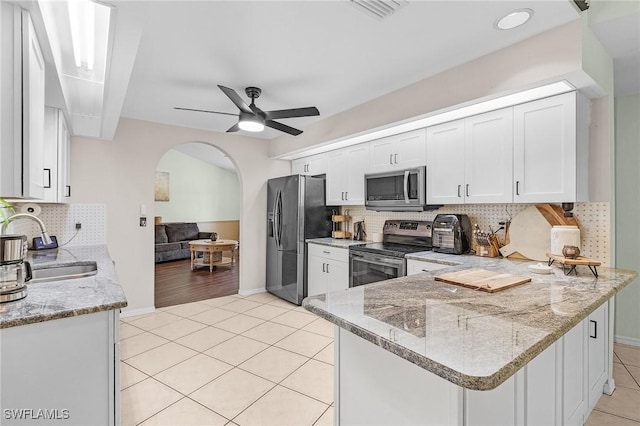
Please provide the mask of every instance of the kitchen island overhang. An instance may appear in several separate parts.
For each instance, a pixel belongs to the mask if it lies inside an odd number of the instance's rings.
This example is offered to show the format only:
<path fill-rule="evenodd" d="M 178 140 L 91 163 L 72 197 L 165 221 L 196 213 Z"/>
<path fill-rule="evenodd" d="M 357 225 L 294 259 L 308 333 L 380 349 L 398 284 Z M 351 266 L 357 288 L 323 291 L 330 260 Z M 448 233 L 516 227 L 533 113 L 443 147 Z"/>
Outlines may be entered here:
<path fill-rule="evenodd" d="M 340 327 L 396 355 L 461 387 L 476 390 L 489 390 L 497 387 L 636 278 L 637 274 L 631 271 L 602 268 L 599 278 L 584 274 L 577 276 L 564 276 L 559 269 L 554 274 L 541 276 L 532 275 L 532 282 L 497 293 L 491 294 L 454 286 L 432 279 L 440 271 L 404 277 L 349 289 L 345 291 L 310 297 L 304 300 L 303 307 Z M 492 265 L 495 270 L 519 274 L 529 274 L 526 269 L 530 262 L 508 261 L 503 260 Z M 481 354 L 475 345 L 490 342 L 491 353 Z M 500 331 L 510 326 L 512 338 L 505 340 Z M 470 265 L 452 266 L 447 271 L 469 269 Z M 445 352 L 435 345 L 459 346 Z M 454 339 L 472 334 L 474 338 L 460 341 Z M 460 334 L 460 321 L 464 321 L 464 328 Z M 498 323 L 498 327 L 489 327 L 492 323 Z"/>

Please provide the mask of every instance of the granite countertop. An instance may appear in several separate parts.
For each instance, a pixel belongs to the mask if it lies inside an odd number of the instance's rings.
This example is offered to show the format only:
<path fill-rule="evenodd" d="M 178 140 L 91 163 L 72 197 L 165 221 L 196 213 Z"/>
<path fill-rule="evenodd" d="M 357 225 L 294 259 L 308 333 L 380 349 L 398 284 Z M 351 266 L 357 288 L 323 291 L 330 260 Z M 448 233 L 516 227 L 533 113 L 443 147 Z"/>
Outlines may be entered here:
<path fill-rule="evenodd" d="M 117 309 L 127 306 L 126 298 L 123 290 L 118 281 L 112 261 L 105 245 L 89 246 L 62 248 L 29 253 L 27 259 L 31 264 L 34 270 L 54 266 L 60 266 L 89 261 L 97 263 L 97 275 L 75 279 L 33 283 L 27 283 L 27 296 L 21 300 L 0 304 L 0 329 L 109 310 Z"/>
<path fill-rule="evenodd" d="M 321 238 L 307 239 L 306 242 L 316 244 L 334 247 L 339 248 L 347 248 L 353 245 L 363 245 L 368 243 L 370 241 L 358 241 L 346 239 L 337 239 L 326 237 L 328 238 Z"/>
<path fill-rule="evenodd" d="M 553 274 L 541 275 L 532 273 L 528 266 L 539 262 L 510 260 L 469 256 L 459 256 L 425 252 L 407 257 L 441 263 L 455 264 L 448 268 L 380 282 L 304 299 L 303 305 L 306 309 L 363 338 L 461 387 L 478 390 L 490 390 L 498 386 L 633 280 L 637 274 L 632 271 L 599 268 L 599 278 L 595 278 L 586 267 L 578 267 L 578 276 L 565 276 L 560 267 L 553 266 Z M 495 293 L 488 293 L 436 281 L 432 278 L 438 274 L 472 268 L 479 268 L 532 277 L 532 282 Z"/>

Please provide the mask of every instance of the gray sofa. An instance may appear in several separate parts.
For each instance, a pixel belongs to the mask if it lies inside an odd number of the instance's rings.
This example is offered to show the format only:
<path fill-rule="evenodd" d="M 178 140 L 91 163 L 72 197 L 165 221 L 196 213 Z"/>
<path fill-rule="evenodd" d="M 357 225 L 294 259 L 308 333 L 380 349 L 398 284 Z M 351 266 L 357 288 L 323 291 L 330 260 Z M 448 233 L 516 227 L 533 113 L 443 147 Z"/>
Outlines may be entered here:
<path fill-rule="evenodd" d="M 190 258 L 189 241 L 210 238 L 211 232 L 200 232 L 196 223 L 180 223 L 167 223 L 155 225 L 155 263 L 177 260 L 186 259 Z"/>

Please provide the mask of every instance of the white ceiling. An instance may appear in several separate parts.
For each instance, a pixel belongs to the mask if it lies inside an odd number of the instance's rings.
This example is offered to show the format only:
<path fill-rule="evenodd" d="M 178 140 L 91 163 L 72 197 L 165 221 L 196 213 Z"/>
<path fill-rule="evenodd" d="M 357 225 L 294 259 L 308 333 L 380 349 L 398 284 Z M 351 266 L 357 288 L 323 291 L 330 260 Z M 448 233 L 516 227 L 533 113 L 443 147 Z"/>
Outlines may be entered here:
<path fill-rule="evenodd" d="M 176 106 L 236 113 L 235 105 L 215 86 L 219 84 L 233 88 L 244 98 L 244 87 L 259 86 L 264 90 L 256 104 L 264 110 L 317 106 L 321 117 L 282 119 L 282 123 L 302 129 L 311 122 L 328 117 L 448 69 L 578 18 L 579 12 L 569 0 L 535 1 L 413 1 L 383 22 L 363 14 L 346 0 L 333 1 L 154 1 L 139 3 L 137 8 L 127 8 L 126 2 L 115 2 L 119 19 L 136 14 L 140 24 L 144 26 L 121 114 L 132 118 L 224 132 L 237 121 L 236 117 L 174 110 Z M 515 9 L 525 7 L 534 9 L 535 15 L 525 26 L 509 31 L 496 30 L 493 24 L 498 18 Z M 263 133 L 247 135 L 269 139 L 279 136 L 280 132 L 269 129 Z"/>

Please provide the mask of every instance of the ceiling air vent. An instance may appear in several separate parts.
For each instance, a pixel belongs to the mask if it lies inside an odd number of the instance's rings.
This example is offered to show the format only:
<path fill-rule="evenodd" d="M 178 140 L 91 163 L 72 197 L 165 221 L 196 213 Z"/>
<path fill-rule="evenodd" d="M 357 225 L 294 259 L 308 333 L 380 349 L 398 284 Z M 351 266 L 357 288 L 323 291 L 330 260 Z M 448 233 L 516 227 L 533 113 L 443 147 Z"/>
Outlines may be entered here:
<path fill-rule="evenodd" d="M 367 15 L 375 18 L 379 20 L 382 20 L 390 16 L 409 3 L 405 0 L 349 0 L 354 7 Z"/>

